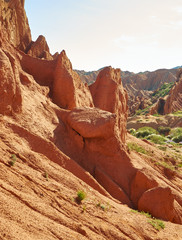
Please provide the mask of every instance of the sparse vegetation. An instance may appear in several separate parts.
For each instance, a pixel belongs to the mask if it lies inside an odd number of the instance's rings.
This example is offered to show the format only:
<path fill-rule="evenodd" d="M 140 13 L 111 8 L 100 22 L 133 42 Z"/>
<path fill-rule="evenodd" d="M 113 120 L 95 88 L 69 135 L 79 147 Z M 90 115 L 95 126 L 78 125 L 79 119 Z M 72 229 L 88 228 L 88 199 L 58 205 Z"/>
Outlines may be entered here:
<path fill-rule="evenodd" d="M 153 217 L 152 216 L 150 213 L 142 211 L 141 212 L 137 210 L 131 210 L 131 212 L 136 213 L 138 213 L 143 215 L 150 219 L 149 221 L 148 219 L 148 223 L 152 225 L 156 230 L 160 231 L 160 230 L 165 228 L 165 225 L 163 221 L 159 219 L 157 219 Z"/>
<path fill-rule="evenodd" d="M 173 115 L 178 116 L 182 116 L 182 111 L 179 111 L 172 113 Z"/>
<path fill-rule="evenodd" d="M 151 219 L 153 220 L 149 220 L 148 223 L 150 223 L 156 230 L 160 231 L 160 230 L 165 228 L 165 226 L 164 222 L 158 219 Z"/>
<path fill-rule="evenodd" d="M 96 204 L 96 207 L 98 207 L 102 209 L 104 211 L 105 211 L 111 208 L 110 204 L 109 203 L 105 204 L 101 204 L 100 202 Z"/>
<path fill-rule="evenodd" d="M 13 160 L 9 161 L 9 165 L 11 166 L 14 166 L 17 160 L 17 158 L 15 154 L 12 154 L 10 158 Z"/>
<path fill-rule="evenodd" d="M 133 151 L 133 150 L 139 153 L 146 154 L 146 155 L 151 154 L 149 152 L 144 149 L 144 148 L 140 146 L 136 143 L 131 142 L 127 144 L 129 151 Z"/>
<path fill-rule="evenodd" d="M 86 198 L 86 194 L 83 190 L 79 190 L 77 193 L 77 198 L 79 202 L 80 202 Z"/>
<path fill-rule="evenodd" d="M 154 92 L 152 95 L 153 98 L 158 98 L 163 97 L 167 95 L 168 95 L 169 91 L 170 91 L 174 84 L 174 82 L 169 82 L 171 83 L 165 83 L 159 88 L 155 91 Z"/>
<path fill-rule="evenodd" d="M 141 109 L 137 110 L 135 114 L 138 115 L 144 115 L 148 113 L 149 113 L 150 109 L 151 106 L 146 107 L 145 109 Z"/>

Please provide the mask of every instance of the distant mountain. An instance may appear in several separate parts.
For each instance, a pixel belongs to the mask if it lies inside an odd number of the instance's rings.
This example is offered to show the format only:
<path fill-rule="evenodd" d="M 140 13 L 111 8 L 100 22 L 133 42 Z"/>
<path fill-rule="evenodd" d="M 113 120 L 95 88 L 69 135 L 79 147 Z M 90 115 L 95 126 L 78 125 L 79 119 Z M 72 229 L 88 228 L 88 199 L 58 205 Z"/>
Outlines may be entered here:
<path fill-rule="evenodd" d="M 176 66 L 178 67 L 174 67 L 173 69 L 177 69 L 182 68 L 182 66 Z"/>
<path fill-rule="evenodd" d="M 150 71 L 140 72 L 136 74 L 132 72 L 126 71 L 122 71 L 121 73 L 121 77 L 123 85 L 127 91 L 129 97 L 128 101 L 129 109 L 129 115 L 131 115 L 135 114 L 137 110 L 142 110 L 153 104 L 157 101 L 159 97 L 162 97 L 164 93 L 160 89 L 164 84 L 173 83 L 176 81 L 176 77 L 177 71 L 179 67 L 175 67 L 177 68 L 169 69 L 160 69 L 155 71 L 149 72 Z M 77 72 L 80 76 L 83 82 L 87 82 L 89 86 L 90 85 L 95 82 L 96 79 L 98 74 L 99 74 L 100 70 L 87 72 L 83 71 L 80 71 L 76 70 Z M 157 91 L 159 92 L 157 96 L 158 97 L 153 97 L 153 93 L 156 91 Z M 171 86 L 171 88 L 173 84 L 171 84 L 168 88 Z M 160 92 L 162 95 L 160 96 Z"/>

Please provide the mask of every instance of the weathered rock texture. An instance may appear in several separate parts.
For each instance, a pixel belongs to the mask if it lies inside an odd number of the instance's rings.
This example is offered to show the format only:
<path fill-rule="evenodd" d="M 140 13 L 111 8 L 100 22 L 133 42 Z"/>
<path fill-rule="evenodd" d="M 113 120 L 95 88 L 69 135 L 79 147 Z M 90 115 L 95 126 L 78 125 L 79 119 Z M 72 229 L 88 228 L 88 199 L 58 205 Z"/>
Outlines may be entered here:
<path fill-rule="evenodd" d="M 5 0 L 1 0 L 0 5 L 0 20 L 1 18 L 0 25 L 0 36 L 1 40 L 6 40 L 23 51 L 25 51 L 28 46 L 31 42 L 31 34 L 26 15 L 24 8 L 24 1 L 22 0 L 8 0 L 10 1 Z"/>
<path fill-rule="evenodd" d="M 29 49 L 27 51 L 28 54 L 34 57 L 47 59 L 48 60 L 52 60 L 53 58 L 51 54 L 50 55 L 50 51 L 48 45 L 44 36 L 40 35 L 35 42 L 33 42 L 29 45 Z"/>
<path fill-rule="evenodd" d="M 120 75 L 120 70 L 107 67 L 100 72 L 96 81 L 89 89 L 87 85 L 82 83 L 77 73 L 72 70 L 71 63 L 63 50 L 54 60 L 41 59 L 37 50 L 34 57 L 19 50 L 25 50 L 27 44 L 23 37 L 24 30 L 15 31 L 17 35 L 14 41 L 8 40 L 8 35 L 1 32 L 0 67 L 0 156 L 0 207 L 1 211 L 0 222 L 0 238 L 9 240 L 40 239 L 108 239 L 171 239 L 180 240 L 182 236 L 182 229 L 180 225 L 165 222 L 166 228 L 160 233 L 156 232 L 143 216 L 132 213 L 130 207 L 148 211 L 155 216 L 181 225 L 182 187 L 182 176 L 177 172 L 171 180 L 163 169 L 156 166 L 147 157 L 137 153 L 128 151 L 125 142 L 127 137 L 126 132 L 127 106 L 127 94 L 122 85 Z M 11 9 L 14 5 L 13 19 L 19 19 L 18 13 L 24 13 L 23 1 L 3 1 L 3 6 Z M 82 189 L 87 192 L 88 198 L 83 204 L 76 202 L 77 191 Z M 162 156 L 159 150 L 142 142 L 144 148 L 149 148 L 148 150 L 156 160 Z M 157 199 L 156 195 L 165 192 L 160 204 L 165 206 L 165 211 L 159 209 L 156 205 Z M 141 141 L 131 137 L 131 141 L 141 143 Z M 145 205 L 146 199 L 151 199 L 149 205 Z M 169 204 L 167 198 L 168 194 L 170 198 Z M 17 29 L 20 25 L 16 23 Z"/>
<path fill-rule="evenodd" d="M 182 74 L 182 69 L 179 69 L 177 75 L 177 80 L 175 83 L 175 84 L 171 90 L 170 89 L 169 95 L 164 98 L 160 98 L 153 108 L 152 108 L 150 112 L 151 114 L 158 113 L 163 115 L 175 112 L 179 110 L 182 110 L 182 77 L 181 72 Z"/>

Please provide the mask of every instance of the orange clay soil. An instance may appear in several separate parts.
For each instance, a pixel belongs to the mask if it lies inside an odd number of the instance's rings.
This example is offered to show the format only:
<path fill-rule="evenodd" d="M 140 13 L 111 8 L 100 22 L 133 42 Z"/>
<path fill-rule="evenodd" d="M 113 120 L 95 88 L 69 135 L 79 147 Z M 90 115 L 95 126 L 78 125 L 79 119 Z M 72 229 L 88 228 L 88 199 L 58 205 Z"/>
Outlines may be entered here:
<path fill-rule="evenodd" d="M 177 240 L 182 238 L 182 226 L 164 221 L 165 228 L 159 231 L 157 230 L 149 223 L 150 219 L 138 213 L 132 212 L 130 208 L 109 197 L 104 196 L 68 171 L 62 168 L 60 165 L 53 162 L 44 155 L 33 150 L 25 139 L 20 137 L 10 129 L 7 121 L 1 118 L 0 143 L 0 210 L 1 214 L 0 219 L 0 239 L 20 240 L 29 239 L 35 240 L 50 239 L 92 239 L 90 240 L 99 239 L 137 239 L 159 239 L 164 240 L 173 239 Z M 80 204 L 75 200 L 78 190 L 84 190 L 87 195 L 84 201 Z M 12 154 L 16 154 L 16 161 L 13 167 L 8 162 L 12 161 Z"/>

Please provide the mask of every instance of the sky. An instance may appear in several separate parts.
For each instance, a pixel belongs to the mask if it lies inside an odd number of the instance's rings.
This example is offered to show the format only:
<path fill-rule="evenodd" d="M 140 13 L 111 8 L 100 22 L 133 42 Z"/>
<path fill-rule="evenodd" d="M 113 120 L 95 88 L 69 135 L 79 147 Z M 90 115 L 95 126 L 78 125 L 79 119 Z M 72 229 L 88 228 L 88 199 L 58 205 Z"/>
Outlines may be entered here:
<path fill-rule="evenodd" d="M 64 49 L 72 63 L 74 69 L 89 71 L 97 70 L 105 66 L 111 66 L 115 68 L 119 68 L 124 71 L 128 70 L 133 72 L 152 71 L 162 68 L 171 68 L 182 65 L 182 0 L 50 0 L 25 0 L 25 8 L 28 18 L 32 34 L 32 39 L 35 41 L 39 35 L 44 35 L 48 43 L 51 53 L 60 52 Z"/>

